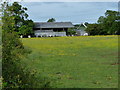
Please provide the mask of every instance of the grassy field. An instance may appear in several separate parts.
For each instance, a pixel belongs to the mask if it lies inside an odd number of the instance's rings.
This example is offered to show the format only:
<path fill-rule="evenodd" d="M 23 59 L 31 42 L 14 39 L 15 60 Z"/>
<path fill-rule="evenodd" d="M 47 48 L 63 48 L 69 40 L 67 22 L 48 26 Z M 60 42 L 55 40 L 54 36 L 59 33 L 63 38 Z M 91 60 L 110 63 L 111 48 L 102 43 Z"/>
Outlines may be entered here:
<path fill-rule="evenodd" d="M 49 78 L 51 80 L 50 84 L 52 87 L 63 88 L 113 88 L 118 87 L 118 40 L 118 36 L 81 36 L 77 37 L 63 37 L 43 38 L 26 38 L 22 39 L 23 45 L 27 48 L 31 49 L 32 53 L 28 55 L 28 59 L 23 61 L 26 65 L 27 66 L 32 69 L 35 69 L 42 75 Z M 40 75 L 36 76 L 39 77 L 39 76 Z"/>

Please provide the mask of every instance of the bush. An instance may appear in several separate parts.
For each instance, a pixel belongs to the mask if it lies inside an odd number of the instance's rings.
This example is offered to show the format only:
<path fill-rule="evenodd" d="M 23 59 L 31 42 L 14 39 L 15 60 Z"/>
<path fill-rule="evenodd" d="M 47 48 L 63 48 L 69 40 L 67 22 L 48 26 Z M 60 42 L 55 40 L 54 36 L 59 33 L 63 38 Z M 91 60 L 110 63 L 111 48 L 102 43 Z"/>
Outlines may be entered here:
<path fill-rule="evenodd" d="M 23 59 L 27 53 L 28 51 L 25 50 L 22 44 L 19 40 L 20 39 L 16 37 L 18 37 L 16 33 L 15 32 L 11 33 L 3 32 L 3 40 L 2 38 L 3 43 L 2 50 L 3 48 L 2 57 L 3 55 L 2 64 L 3 68 L 2 69 L 3 73 L 2 71 L 3 81 L 3 88 L 31 88 L 40 87 L 38 88 L 43 87 L 48 87 L 50 86 L 46 84 L 49 82 L 45 80 L 47 79 L 39 79 L 36 77 L 37 73 L 34 69 L 32 70 L 31 71 L 28 67 L 27 69 L 23 63 L 21 63 L 21 59 Z"/>
<path fill-rule="evenodd" d="M 72 29 L 69 29 L 68 31 L 68 35 L 76 35 L 76 31 Z"/>
<path fill-rule="evenodd" d="M 10 6 L 9 6 L 10 4 L 6 2 L 2 4 L 2 37 L 2 72 L 3 84 L 3 88 L 7 89 L 8 88 L 27 88 L 44 87 L 48 87 L 48 83 L 46 86 L 47 81 L 46 81 L 43 79 L 39 79 L 38 80 L 37 75 L 34 69 L 32 70 L 31 70 L 28 68 L 26 68 L 26 65 L 22 64 L 24 63 L 20 61 L 23 59 L 25 59 L 27 54 L 31 52 L 30 51 L 25 49 L 21 42 L 20 41 L 18 37 L 18 33 L 19 27 L 21 27 L 20 23 L 24 23 L 29 24 L 29 26 L 31 26 L 33 25 L 31 20 L 26 21 L 24 22 L 24 20 L 20 20 L 22 19 L 28 16 L 26 13 L 24 13 L 25 8 L 20 8 L 23 7 L 16 2 L 15 2 Z M 21 17 L 22 14 L 22 17 L 19 21 L 18 19 L 16 18 Z M 17 16 L 17 17 L 14 17 L 14 13 Z M 20 13 L 20 15 L 18 16 L 18 13 Z M 26 15 L 23 16 L 23 14 L 24 14 Z M 21 30 L 24 28 L 20 29 Z M 26 30 L 28 31 L 27 28 Z M 26 35 L 29 33 L 25 34 Z"/>

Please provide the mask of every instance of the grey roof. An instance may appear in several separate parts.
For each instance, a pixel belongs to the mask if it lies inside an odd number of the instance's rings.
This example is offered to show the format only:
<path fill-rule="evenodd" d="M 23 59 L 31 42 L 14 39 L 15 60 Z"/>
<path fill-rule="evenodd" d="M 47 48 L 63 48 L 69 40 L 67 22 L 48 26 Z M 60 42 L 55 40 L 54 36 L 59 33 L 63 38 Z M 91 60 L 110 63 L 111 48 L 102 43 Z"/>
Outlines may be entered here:
<path fill-rule="evenodd" d="M 70 22 L 35 22 L 35 27 L 33 28 L 70 28 L 74 27 L 72 23 Z"/>

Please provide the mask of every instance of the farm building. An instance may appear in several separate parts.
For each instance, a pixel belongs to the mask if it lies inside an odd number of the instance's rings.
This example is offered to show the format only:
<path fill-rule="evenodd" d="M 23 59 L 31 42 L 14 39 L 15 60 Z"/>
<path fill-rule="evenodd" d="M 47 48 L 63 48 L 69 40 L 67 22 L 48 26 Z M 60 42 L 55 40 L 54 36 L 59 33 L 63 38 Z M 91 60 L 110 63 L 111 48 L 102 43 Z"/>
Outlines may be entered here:
<path fill-rule="evenodd" d="M 88 33 L 84 30 L 88 27 L 83 23 L 76 28 L 78 29 L 75 29 L 75 30 L 77 34 L 77 36 L 88 36 Z"/>
<path fill-rule="evenodd" d="M 88 33 L 84 30 L 75 30 L 77 34 L 77 36 L 88 36 Z"/>
<path fill-rule="evenodd" d="M 36 37 L 41 36 L 39 37 L 47 36 L 45 37 L 58 36 L 66 36 L 67 34 L 68 28 L 73 28 L 74 27 L 72 23 L 70 22 L 35 22 L 34 31 L 34 33 Z"/>

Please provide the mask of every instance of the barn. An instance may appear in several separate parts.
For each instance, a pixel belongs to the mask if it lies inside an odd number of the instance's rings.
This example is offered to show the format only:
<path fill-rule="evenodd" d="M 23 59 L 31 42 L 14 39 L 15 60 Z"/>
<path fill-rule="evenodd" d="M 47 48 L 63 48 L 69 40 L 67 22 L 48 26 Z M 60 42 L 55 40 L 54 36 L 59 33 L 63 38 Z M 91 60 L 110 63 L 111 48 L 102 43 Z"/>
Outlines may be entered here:
<path fill-rule="evenodd" d="M 67 36 L 68 35 L 67 30 L 68 32 L 68 28 L 72 28 L 75 26 L 70 22 L 37 22 L 33 23 L 35 24 L 34 28 L 33 28 L 35 36 L 38 37 L 47 37 L 62 36 Z"/>

